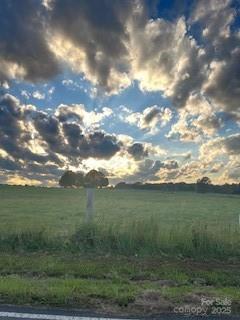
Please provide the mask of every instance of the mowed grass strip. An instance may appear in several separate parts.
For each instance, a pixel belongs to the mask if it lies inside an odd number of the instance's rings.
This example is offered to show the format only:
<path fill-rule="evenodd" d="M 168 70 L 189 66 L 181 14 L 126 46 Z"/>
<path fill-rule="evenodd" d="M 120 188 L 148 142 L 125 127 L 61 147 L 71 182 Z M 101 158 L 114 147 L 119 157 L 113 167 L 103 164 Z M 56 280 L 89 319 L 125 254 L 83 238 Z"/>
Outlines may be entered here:
<path fill-rule="evenodd" d="M 201 297 L 226 298 L 231 299 L 234 313 L 240 312 L 240 265 L 236 262 L 231 264 L 217 261 L 207 262 L 195 262 L 191 260 L 136 257 L 129 258 L 122 256 L 104 256 L 98 257 L 73 255 L 69 254 L 55 255 L 35 253 L 29 254 L 1 254 L 0 255 L 0 303 L 60 306 L 86 308 L 91 308 L 103 312 L 108 311 L 112 313 L 140 314 L 152 312 L 154 313 L 172 311 L 174 306 L 181 305 L 188 303 L 199 304 Z"/>
<path fill-rule="evenodd" d="M 66 279 L 71 278 L 81 279 L 122 281 L 122 283 L 151 281 L 155 282 L 162 279 L 167 280 L 171 279 L 178 285 L 193 284 L 198 281 L 195 279 L 201 279 L 201 283 L 207 286 L 223 287 L 227 286 L 240 287 L 240 263 L 231 264 L 217 261 L 210 262 L 195 262 L 191 260 L 162 259 L 157 257 L 149 259 L 143 258 L 129 258 L 121 256 L 119 257 L 114 256 L 110 257 L 90 257 L 71 255 L 63 255 L 29 254 L 25 255 L 21 254 L 0 254 L 0 277 L 15 275 L 20 277 L 41 279 L 48 278 L 62 278 Z"/>
<path fill-rule="evenodd" d="M 120 282 L 115 282 L 108 280 L 96 280 L 94 281 L 86 279 L 67 279 L 51 278 L 39 279 L 20 277 L 16 275 L 11 276 L 0 277 L 0 295 L 2 303 L 25 304 L 38 304 L 61 306 L 69 306 L 90 307 L 92 302 L 96 299 L 105 300 L 120 305 L 125 305 L 133 301 L 139 289 L 137 285 L 133 284 L 128 284 Z"/>

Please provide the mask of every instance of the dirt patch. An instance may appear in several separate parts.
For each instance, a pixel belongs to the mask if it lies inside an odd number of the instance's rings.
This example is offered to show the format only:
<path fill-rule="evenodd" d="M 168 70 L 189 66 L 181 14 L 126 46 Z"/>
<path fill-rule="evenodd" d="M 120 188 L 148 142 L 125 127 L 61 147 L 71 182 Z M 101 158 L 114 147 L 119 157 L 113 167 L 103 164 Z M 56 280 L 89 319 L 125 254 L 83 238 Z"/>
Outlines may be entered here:
<path fill-rule="evenodd" d="M 184 296 L 183 301 L 185 303 L 191 304 L 195 304 L 200 305 L 201 303 L 201 299 L 203 298 L 207 299 L 211 299 L 211 297 L 209 296 L 205 296 L 207 295 L 201 292 L 196 292 L 198 293 L 190 293 Z"/>
<path fill-rule="evenodd" d="M 158 313 L 169 312 L 173 310 L 173 304 L 161 296 L 160 292 L 159 292 L 155 290 L 146 290 L 138 296 L 136 298 L 134 302 L 129 304 L 128 306 L 128 310 L 134 310 L 139 313 L 147 314 L 149 315 Z"/>

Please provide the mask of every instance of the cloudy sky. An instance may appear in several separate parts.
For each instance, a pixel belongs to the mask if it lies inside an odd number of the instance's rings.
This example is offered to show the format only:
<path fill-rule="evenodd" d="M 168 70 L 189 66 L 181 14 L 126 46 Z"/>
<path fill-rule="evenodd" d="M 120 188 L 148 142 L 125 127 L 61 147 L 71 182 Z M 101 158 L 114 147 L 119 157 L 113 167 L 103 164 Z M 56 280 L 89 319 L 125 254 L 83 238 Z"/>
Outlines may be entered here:
<path fill-rule="evenodd" d="M 0 183 L 18 184 L 55 185 L 65 169 L 86 171 L 93 168 L 102 170 L 113 184 L 122 181 L 175 182 L 179 181 L 192 182 L 206 174 L 215 183 L 240 182 L 240 0 L 185 0 L 181 1 L 151 0 L 0 0 Z"/>

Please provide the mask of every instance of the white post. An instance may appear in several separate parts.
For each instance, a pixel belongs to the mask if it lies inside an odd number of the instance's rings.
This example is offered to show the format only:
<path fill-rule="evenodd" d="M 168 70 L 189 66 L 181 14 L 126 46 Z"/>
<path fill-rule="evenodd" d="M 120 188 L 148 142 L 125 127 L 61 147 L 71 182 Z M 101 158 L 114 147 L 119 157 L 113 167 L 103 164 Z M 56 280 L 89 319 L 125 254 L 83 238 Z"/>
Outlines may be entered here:
<path fill-rule="evenodd" d="M 94 189 L 92 188 L 86 188 L 87 197 L 86 214 L 86 222 L 89 223 L 92 221 L 94 211 L 93 210 L 94 193 Z"/>

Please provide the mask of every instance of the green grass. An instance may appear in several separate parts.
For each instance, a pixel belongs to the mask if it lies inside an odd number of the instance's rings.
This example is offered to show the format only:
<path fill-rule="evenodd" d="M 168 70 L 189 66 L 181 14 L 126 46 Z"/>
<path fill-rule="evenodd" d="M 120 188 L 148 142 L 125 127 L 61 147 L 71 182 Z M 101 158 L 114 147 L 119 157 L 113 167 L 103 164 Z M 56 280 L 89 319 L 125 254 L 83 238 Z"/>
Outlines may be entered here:
<path fill-rule="evenodd" d="M 163 193 L 156 191 L 112 190 L 95 190 L 95 216 L 93 225 L 85 225 L 84 218 L 86 201 L 84 189 L 77 189 L 5 187 L 0 186 L 0 303 L 49 305 L 83 307 L 116 313 L 137 314 L 173 310 L 173 306 L 190 300 L 193 304 L 197 297 L 205 296 L 220 297 L 228 297 L 233 300 L 234 312 L 239 312 L 240 262 L 240 228 L 238 224 L 240 197 L 232 195 L 181 193 Z M 173 284 L 162 285 L 161 280 L 171 280 Z M 164 303 L 167 309 L 161 309 Z"/>
<path fill-rule="evenodd" d="M 89 299 L 97 298 L 103 300 L 110 300 L 119 305 L 123 305 L 133 301 L 138 289 L 138 285 L 120 282 L 115 282 L 107 280 L 97 280 L 93 281 L 86 279 L 61 279 L 57 278 L 37 279 L 32 279 L 15 276 L 8 276 L 0 279 L 0 289 L 2 300 L 6 299 L 8 302 L 21 304 L 28 303 L 34 303 L 52 305 L 89 306 Z"/>
<path fill-rule="evenodd" d="M 208 286 L 240 286 L 240 271 L 238 263 L 233 264 L 210 262 L 206 265 L 201 262 L 195 262 L 191 261 L 154 258 L 144 259 L 146 258 L 129 258 L 121 256 L 117 257 L 113 256 L 105 257 L 82 256 L 67 254 L 62 255 L 38 254 L 0 254 L 0 276 L 18 275 L 20 276 L 41 278 L 48 277 L 94 279 L 122 280 L 122 282 L 131 281 L 141 281 L 145 280 L 154 281 L 161 279 L 171 279 L 182 285 L 194 283 L 194 279 L 204 279 L 204 283 Z"/>
<path fill-rule="evenodd" d="M 120 224 L 121 228 L 125 228 L 129 223 L 144 222 L 146 218 L 152 218 L 159 221 L 159 224 L 166 226 L 178 226 L 179 223 L 194 224 L 206 224 L 217 227 L 220 225 L 225 226 L 234 226 L 238 223 L 238 219 L 240 203 L 240 196 L 231 195 L 184 193 L 163 193 L 156 191 L 112 190 L 96 190 L 95 195 L 96 216 L 95 219 L 98 225 L 103 225 Z M 0 187 L 1 210 L 0 215 L 1 222 L 0 229 L 1 232 L 14 230 L 32 230 L 41 228 L 45 228 L 50 232 L 61 234 L 70 234 L 74 231 L 77 224 L 83 222 L 85 211 L 86 198 L 84 189 L 37 188 L 11 187 Z"/>
<path fill-rule="evenodd" d="M 240 228 L 238 224 L 240 197 L 231 195 L 183 193 L 163 193 L 156 191 L 113 190 L 95 190 L 95 208 L 96 213 L 93 225 L 89 226 L 84 225 L 85 203 L 85 189 L 59 189 L 11 187 L 0 187 L 1 206 L 0 217 L 0 250 L 22 250 L 33 251 L 37 250 L 58 251 L 73 251 L 104 253 L 112 253 L 128 255 L 174 255 L 201 259 L 218 258 L 240 258 Z"/>
<path fill-rule="evenodd" d="M 104 305 L 110 305 L 113 312 L 139 313 L 136 303 L 141 296 L 151 293 L 146 312 L 150 310 L 157 296 L 164 298 L 169 306 L 184 303 L 187 298 L 197 295 L 206 297 L 230 298 L 236 311 L 239 311 L 240 291 L 240 271 L 239 264 L 231 264 L 211 262 L 206 265 L 199 262 L 175 260 L 162 260 L 158 258 L 151 259 L 118 257 L 89 257 L 73 255 L 20 254 L 16 255 L 8 254 L 0 254 L 0 298 L 2 303 L 47 305 L 56 306 L 67 306 L 93 308 L 102 310 Z M 164 285 L 161 280 L 170 281 L 172 283 Z"/>

